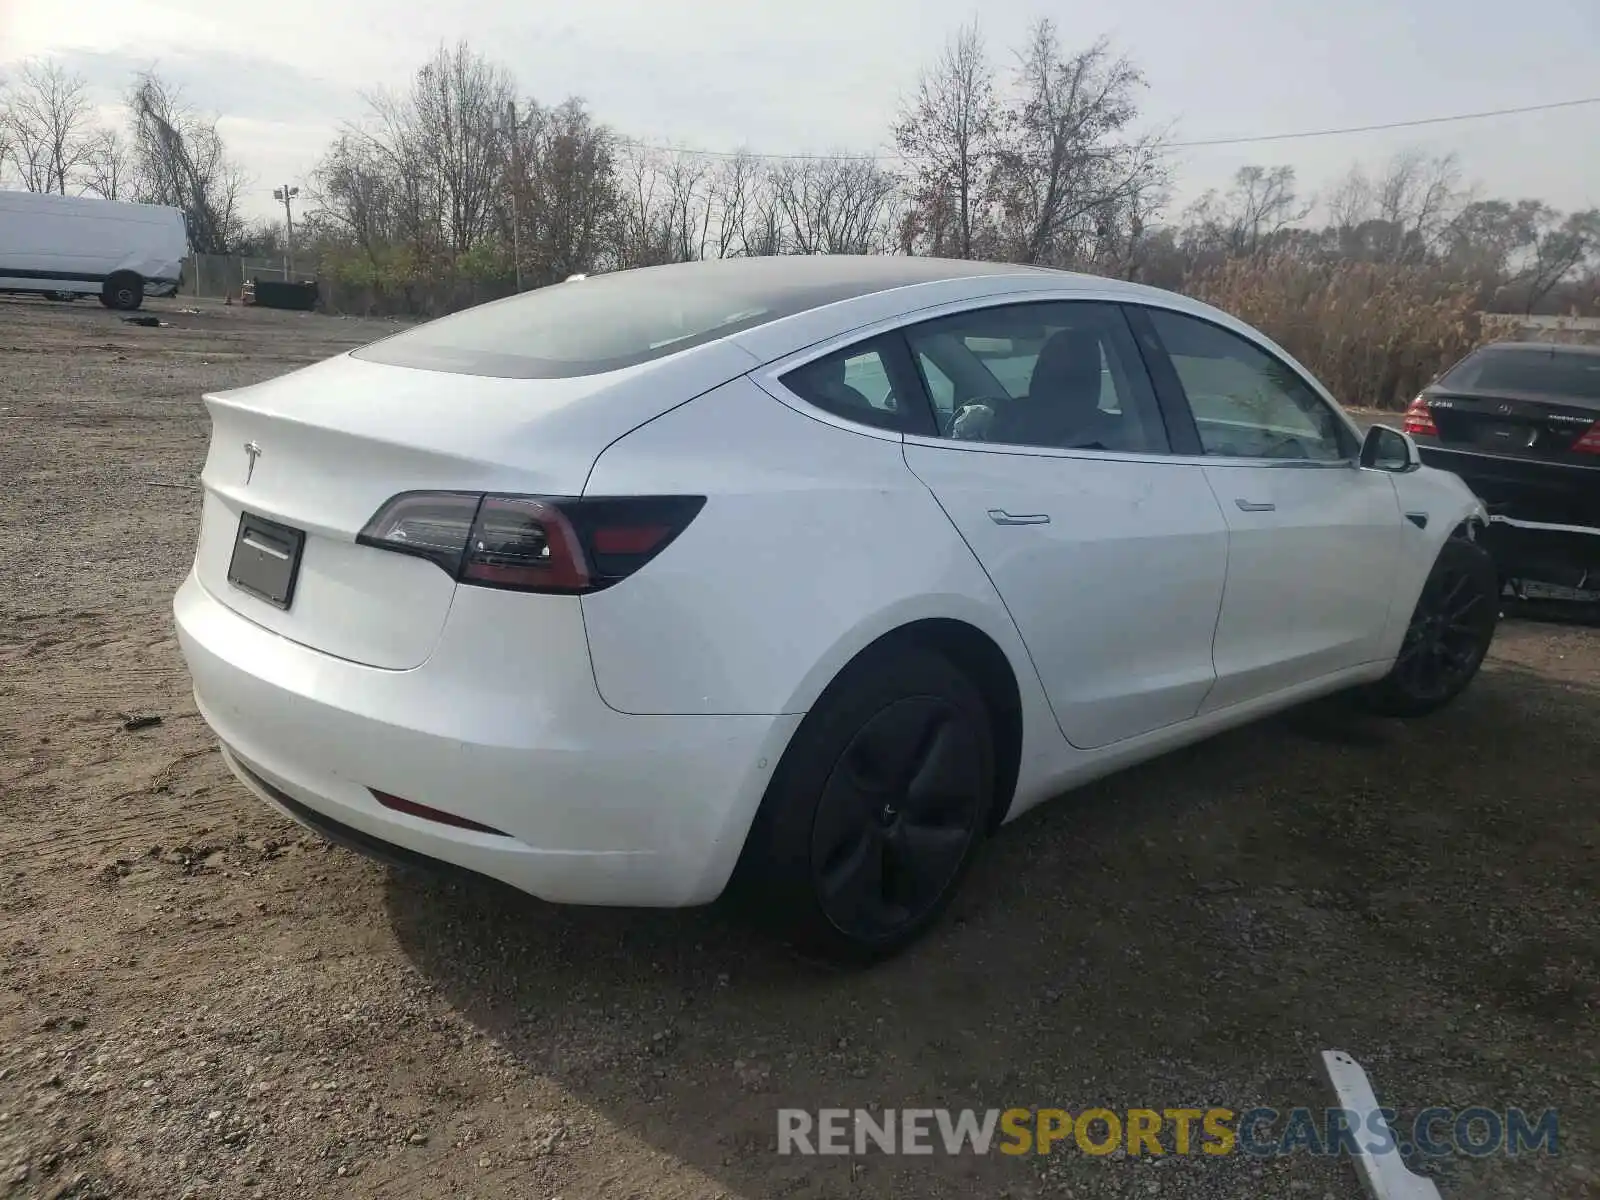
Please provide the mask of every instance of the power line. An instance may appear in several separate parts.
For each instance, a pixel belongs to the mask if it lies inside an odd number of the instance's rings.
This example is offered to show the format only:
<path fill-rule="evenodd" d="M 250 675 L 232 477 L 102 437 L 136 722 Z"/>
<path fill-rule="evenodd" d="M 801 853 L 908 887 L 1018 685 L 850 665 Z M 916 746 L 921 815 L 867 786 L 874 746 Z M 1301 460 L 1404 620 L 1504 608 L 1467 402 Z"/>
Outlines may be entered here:
<path fill-rule="evenodd" d="M 1454 115 L 1281 134 L 1209 139 L 1167 144 L 1169 148 L 1183 148 L 1232 145 L 1311 138 L 1416 127 L 1575 107 L 1600 103 L 1600 96 L 1580 99 Z"/>
<path fill-rule="evenodd" d="M 1316 138 L 1445 124 L 1600 104 L 1600 96 L 1524 106 L 1381 123 L 1274 134 L 1226 137 L 1163 143 L 1165 149 L 1180 149 L 1240 145 Z M 740 150 L 711 150 L 649 143 L 633 139 L 619 139 L 623 144 L 642 149 L 719 158 L 749 158 L 766 160 L 889 161 L 905 161 L 906 156 L 898 153 L 860 154 L 775 153 Z"/>
<path fill-rule="evenodd" d="M 815 160 L 836 161 L 904 161 L 906 156 L 896 153 L 871 154 L 849 153 L 832 154 L 759 152 L 743 150 L 710 150 L 687 146 L 679 146 L 651 143 L 629 138 L 617 138 L 617 143 L 640 149 L 674 153 L 691 154 L 703 157 L 720 158 L 748 158 L 766 160 L 801 161 Z"/>

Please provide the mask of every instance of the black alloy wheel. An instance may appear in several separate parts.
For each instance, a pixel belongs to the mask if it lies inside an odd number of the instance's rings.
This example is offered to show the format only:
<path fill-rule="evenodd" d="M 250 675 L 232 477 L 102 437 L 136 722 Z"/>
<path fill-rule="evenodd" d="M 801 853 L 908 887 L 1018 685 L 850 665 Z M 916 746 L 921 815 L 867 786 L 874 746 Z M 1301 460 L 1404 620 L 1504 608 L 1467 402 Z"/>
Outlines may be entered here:
<path fill-rule="evenodd" d="M 993 723 L 986 699 L 965 673 L 935 648 L 897 641 L 869 649 L 845 667 L 804 718 L 777 766 L 748 837 L 728 895 L 750 916 L 763 922 L 809 957 L 846 965 L 864 965 L 898 953 L 931 927 L 955 894 L 997 807 Z"/>
<path fill-rule="evenodd" d="M 1398 716 L 1420 716 L 1438 709 L 1461 693 L 1476 675 L 1491 644 L 1498 620 L 1499 584 L 1493 561 L 1484 549 L 1470 540 L 1455 538 L 1445 544 L 1423 588 L 1390 673 L 1369 692 L 1369 702 L 1378 712 Z"/>
<path fill-rule="evenodd" d="M 811 862 L 822 911 L 835 928 L 853 940 L 875 942 L 889 938 L 926 915 L 956 878 L 984 816 L 986 756 L 975 733 L 948 699 L 927 695 L 899 699 L 874 714 L 845 746 L 820 796 L 812 832 Z"/>

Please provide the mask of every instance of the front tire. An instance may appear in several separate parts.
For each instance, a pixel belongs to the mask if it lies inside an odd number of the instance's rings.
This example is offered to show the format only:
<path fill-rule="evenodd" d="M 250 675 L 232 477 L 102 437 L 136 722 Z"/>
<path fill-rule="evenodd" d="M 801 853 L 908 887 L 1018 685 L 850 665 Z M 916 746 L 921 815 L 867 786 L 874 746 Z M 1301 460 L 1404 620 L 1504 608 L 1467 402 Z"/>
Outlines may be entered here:
<path fill-rule="evenodd" d="M 1476 675 L 1492 641 L 1498 618 L 1500 583 L 1497 569 L 1489 553 L 1474 541 L 1454 537 L 1443 546 L 1417 602 L 1397 659 L 1389 674 L 1364 692 L 1366 706 L 1383 716 L 1418 717 L 1433 713 L 1456 698 Z"/>
<path fill-rule="evenodd" d="M 923 647 L 903 645 L 865 654 L 846 667 L 804 719 L 772 779 L 741 859 L 737 895 L 804 953 L 838 963 L 861 965 L 886 958 L 907 947 L 934 923 L 953 897 L 988 826 L 995 786 L 993 731 L 988 706 L 972 681 L 944 656 Z"/>

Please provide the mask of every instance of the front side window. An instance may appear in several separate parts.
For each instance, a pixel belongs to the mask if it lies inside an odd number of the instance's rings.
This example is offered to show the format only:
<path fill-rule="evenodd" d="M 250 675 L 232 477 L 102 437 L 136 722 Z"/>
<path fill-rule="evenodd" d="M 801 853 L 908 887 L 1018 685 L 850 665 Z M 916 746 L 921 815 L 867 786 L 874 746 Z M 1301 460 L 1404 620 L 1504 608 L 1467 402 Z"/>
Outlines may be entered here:
<path fill-rule="evenodd" d="M 1234 333 L 1203 320 L 1163 310 L 1150 309 L 1148 315 L 1183 388 L 1206 456 L 1326 461 L 1338 461 L 1355 457 L 1354 437 L 1333 411 L 1288 365 Z"/>
<path fill-rule="evenodd" d="M 1115 306 L 1088 302 L 1045 302 L 984 308 L 924 322 L 906 330 L 907 341 L 931 397 L 940 434 L 952 439 L 1045 448 L 1096 450 L 1133 453 L 1167 451 L 1168 443 L 1156 401 L 1126 322 Z"/>

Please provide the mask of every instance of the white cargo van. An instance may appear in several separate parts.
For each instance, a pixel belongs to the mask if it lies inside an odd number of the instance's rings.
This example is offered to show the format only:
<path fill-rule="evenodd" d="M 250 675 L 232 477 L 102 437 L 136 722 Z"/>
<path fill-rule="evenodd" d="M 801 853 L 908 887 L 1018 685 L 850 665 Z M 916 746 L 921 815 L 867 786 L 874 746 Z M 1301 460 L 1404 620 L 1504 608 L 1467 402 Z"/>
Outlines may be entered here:
<path fill-rule="evenodd" d="M 182 260 L 188 251 L 184 213 L 176 208 L 100 199 L 0 190 L 0 292 L 97 295 L 107 307 L 130 310 L 139 308 L 146 294 L 172 295 L 178 290 Z"/>

